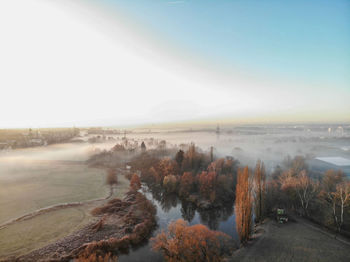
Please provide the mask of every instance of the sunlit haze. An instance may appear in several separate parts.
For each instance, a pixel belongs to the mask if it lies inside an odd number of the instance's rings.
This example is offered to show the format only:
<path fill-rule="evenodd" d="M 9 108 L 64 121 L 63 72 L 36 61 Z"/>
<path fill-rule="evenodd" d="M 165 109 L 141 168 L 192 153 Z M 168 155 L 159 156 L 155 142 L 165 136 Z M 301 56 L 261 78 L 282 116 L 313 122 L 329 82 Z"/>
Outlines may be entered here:
<path fill-rule="evenodd" d="M 1 92 L 0 115 L 0 128 L 19 127 L 90 126 L 104 125 L 111 126 L 193 121 L 272 122 L 316 121 L 321 122 L 350 121 L 350 3 L 346 1 L 310 1 L 301 8 L 300 1 L 272 5 L 272 1 L 257 2 L 254 7 L 243 1 L 139 1 L 21 0 L 12 0 L 0 2 L 0 82 Z"/>
<path fill-rule="evenodd" d="M 34 0 L 2 0 L 0 6 L 0 261 L 149 262 L 220 262 L 349 261 L 350 249 L 350 0 Z"/>

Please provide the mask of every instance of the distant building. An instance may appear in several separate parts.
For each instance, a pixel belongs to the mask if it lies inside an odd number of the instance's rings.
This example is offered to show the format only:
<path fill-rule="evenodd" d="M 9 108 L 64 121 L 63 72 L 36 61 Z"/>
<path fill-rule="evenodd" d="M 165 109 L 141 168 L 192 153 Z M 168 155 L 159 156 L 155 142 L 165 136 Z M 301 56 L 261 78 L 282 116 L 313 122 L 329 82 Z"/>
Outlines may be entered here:
<path fill-rule="evenodd" d="M 342 157 L 318 157 L 314 159 L 316 159 L 327 163 L 332 165 L 339 166 L 350 166 L 350 160 Z"/>
<path fill-rule="evenodd" d="M 341 157 L 317 157 L 307 162 L 311 170 L 323 173 L 326 171 L 331 169 L 336 170 L 341 170 L 348 176 L 350 176 L 350 159 L 348 159 Z"/>

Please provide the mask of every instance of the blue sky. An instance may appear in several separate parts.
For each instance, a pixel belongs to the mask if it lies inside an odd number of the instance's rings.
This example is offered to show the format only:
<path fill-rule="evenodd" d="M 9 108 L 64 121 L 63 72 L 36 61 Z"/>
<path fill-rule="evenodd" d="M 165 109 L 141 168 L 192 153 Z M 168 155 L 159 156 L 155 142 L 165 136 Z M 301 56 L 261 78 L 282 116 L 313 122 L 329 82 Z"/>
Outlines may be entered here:
<path fill-rule="evenodd" d="M 326 0 L 280 1 L 214 0 L 175 0 L 171 1 L 153 0 L 108 0 L 108 4 L 124 12 L 141 26 L 147 29 L 157 37 L 163 38 L 171 45 L 213 63 L 228 67 L 232 67 L 248 74 L 301 81 L 308 85 L 316 90 L 319 85 L 327 85 L 331 92 L 341 89 L 350 91 L 350 1 Z"/>
<path fill-rule="evenodd" d="M 275 1 L 269 0 L 105 0 L 18 0 L 14 1 L 0 1 L 0 86 L 6 92 L 0 106 L 1 127 L 98 126 L 133 125 L 183 121 L 249 123 L 294 122 L 350 122 L 350 1 L 332 0 Z"/>

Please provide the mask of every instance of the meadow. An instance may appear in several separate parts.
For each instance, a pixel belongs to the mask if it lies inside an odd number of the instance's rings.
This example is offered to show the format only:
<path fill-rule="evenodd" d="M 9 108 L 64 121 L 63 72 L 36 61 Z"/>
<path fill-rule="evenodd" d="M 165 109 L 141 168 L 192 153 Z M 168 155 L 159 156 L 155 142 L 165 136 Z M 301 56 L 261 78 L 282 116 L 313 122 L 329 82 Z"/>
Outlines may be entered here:
<path fill-rule="evenodd" d="M 13 220 L 36 211 L 57 205 L 69 203 L 82 202 L 83 204 L 76 206 L 65 207 L 42 213 L 31 218 L 8 224 L 0 228 L 0 258 L 23 254 L 44 246 L 72 233 L 95 219 L 90 215 L 90 210 L 104 202 L 109 195 L 111 189 L 105 184 L 107 170 L 89 167 L 83 160 L 88 158 L 86 146 L 69 144 L 21 150 L 16 150 L 10 154 L 0 156 L 0 226 Z M 118 178 L 120 183 L 114 188 L 113 197 L 122 197 L 128 189 L 129 181 L 121 174 Z"/>
<path fill-rule="evenodd" d="M 65 164 L 52 162 L 46 163 L 32 163 L 8 165 L 1 164 L 0 169 L 0 209 L 6 211 L 0 213 L 0 224 L 32 212 L 36 210 L 63 203 L 78 202 L 106 197 L 108 195 L 109 189 L 105 185 L 105 171 L 101 169 L 90 168 L 84 164 Z"/>
<path fill-rule="evenodd" d="M 27 220 L 21 221 L 11 224 L 0 230 L 0 258 L 22 255 L 39 248 L 45 246 L 73 233 L 94 220 L 94 218 L 90 213 L 91 209 L 108 200 L 102 200 L 100 201 L 94 201 L 80 206 L 63 208 L 56 210 L 44 213 Z M 129 181 L 123 176 L 118 176 L 119 184 L 115 186 L 113 196 L 120 198 L 126 193 L 128 189 Z"/>

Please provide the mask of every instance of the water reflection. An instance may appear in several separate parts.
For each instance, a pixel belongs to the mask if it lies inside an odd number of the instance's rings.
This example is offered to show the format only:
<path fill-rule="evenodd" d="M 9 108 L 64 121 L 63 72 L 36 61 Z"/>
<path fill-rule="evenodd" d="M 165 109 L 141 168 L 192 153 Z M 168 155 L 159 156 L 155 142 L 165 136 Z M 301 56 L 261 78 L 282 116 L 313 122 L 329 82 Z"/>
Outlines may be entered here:
<path fill-rule="evenodd" d="M 228 220 L 229 218 L 233 213 L 233 203 L 224 206 L 220 208 L 218 208 L 207 210 L 198 210 L 199 216 L 200 214 L 200 219 L 201 223 L 207 225 L 210 229 L 215 230 L 219 230 L 219 224 L 224 221 Z"/>
<path fill-rule="evenodd" d="M 181 204 L 181 212 L 183 219 L 189 222 L 191 222 L 193 219 L 194 218 L 196 209 L 193 203 L 186 201 L 182 201 Z"/>
<path fill-rule="evenodd" d="M 171 208 L 176 208 L 178 204 L 178 198 L 176 194 L 164 194 L 163 192 L 162 197 L 162 198 L 160 202 L 161 204 L 161 206 L 164 212 L 169 212 Z"/>

